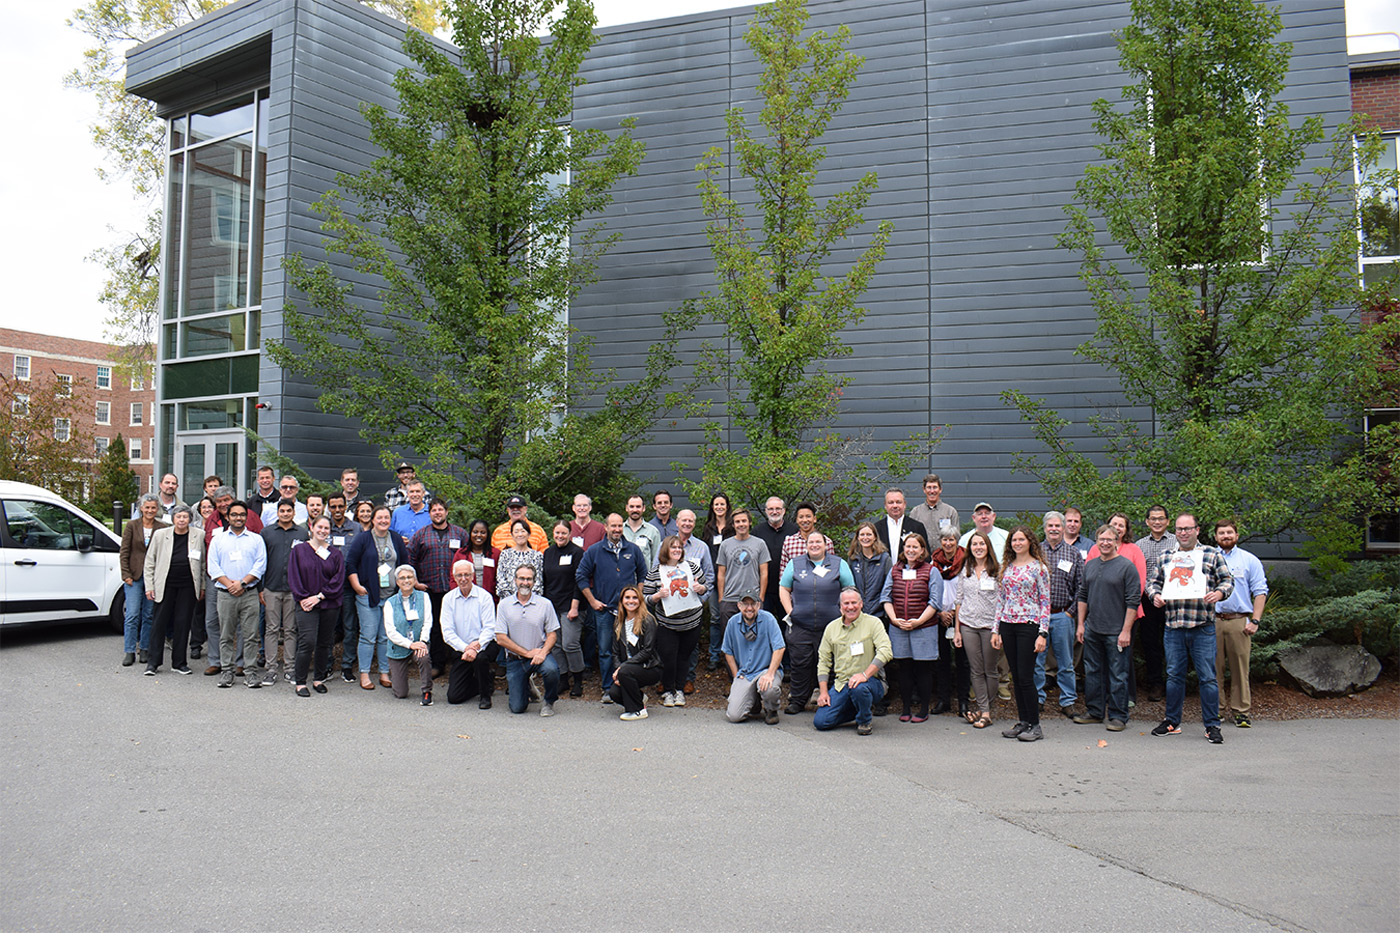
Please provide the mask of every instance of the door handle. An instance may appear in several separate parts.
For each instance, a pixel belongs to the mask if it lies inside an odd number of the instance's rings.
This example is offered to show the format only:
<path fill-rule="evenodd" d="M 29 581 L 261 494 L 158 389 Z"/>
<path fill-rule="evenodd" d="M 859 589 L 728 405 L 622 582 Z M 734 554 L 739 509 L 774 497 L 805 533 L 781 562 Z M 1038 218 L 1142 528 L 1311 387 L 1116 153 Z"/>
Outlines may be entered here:
<path fill-rule="evenodd" d="M 22 559 L 14 561 L 16 566 L 37 566 L 37 561 L 30 559 Z"/>

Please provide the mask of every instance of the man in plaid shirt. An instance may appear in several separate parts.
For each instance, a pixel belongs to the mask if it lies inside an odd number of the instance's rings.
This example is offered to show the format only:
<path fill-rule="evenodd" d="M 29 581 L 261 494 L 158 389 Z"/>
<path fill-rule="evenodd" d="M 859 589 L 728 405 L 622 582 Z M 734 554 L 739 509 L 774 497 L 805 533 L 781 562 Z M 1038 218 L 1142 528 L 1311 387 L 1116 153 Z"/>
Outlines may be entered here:
<path fill-rule="evenodd" d="M 1049 647 L 1057 664 L 1056 681 L 1058 687 L 1060 712 L 1067 718 L 1073 718 L 1072 708 L 1077 698 L 1074 658 L 1076 624 L 1069 613 L 1076 608 L 1076 597 L 1082 583 L 1084 571 L 1084 559 L 1080 551 L 1064 536 L 1065 514 L 1050 510 L 1043 515 L 1044 538 L 1042 552 L 1049 572 L 1050 592 Z M 1036 655 L 1035 683 L 1041 704 L 1045 703 L 1047 674 L 1047 651 Z"/>
<path fill-rule="evenodd" d="M 434 619 L 442 620 L 441 607 L 445 595 L 456 587 L 452 574 L 453 555 L 470 539 L 465 529 L 449 522 L 447 505 L 441 500 L 435 500 L 429 507 L 430 523 L 414 533 L 408 542 L 409 561 L 417 573 L 419 588 L 428 591 Z M 441 676 L 449 654 L 443 638 L 441 625 L 434 625 L 430 639 L 430 653 L 433 677 Z"/>
<path fill-rule="evenodd" d="M 1151 733 L 1160 736 L 1180 734 L 1188 657 L 1197 674 L 1202 715 L 1207 739 L 1216 745 L 1224 742 L 1219 727 L 1218 688 L 1215 666 L 1216 653 L 1215 604 L 1229 596 L 1233 589 L 1233 577 L 1219 548 L 1198 544 L 1199 523 L 1192 513 L 1181 513 L 1175 520 L 1176 549 L 1162 554 L 1150 572 L 1147 593 L 1154 606 L 1165 610 L 1164 648 L 1166 657 L 1167 677 L 1165 718 Z M 1176 556 L 1200 549 L 1199 570 L 1205 577 L 1206 592 L 1202 598 L 1164 599 L 1163 591 Z"/>

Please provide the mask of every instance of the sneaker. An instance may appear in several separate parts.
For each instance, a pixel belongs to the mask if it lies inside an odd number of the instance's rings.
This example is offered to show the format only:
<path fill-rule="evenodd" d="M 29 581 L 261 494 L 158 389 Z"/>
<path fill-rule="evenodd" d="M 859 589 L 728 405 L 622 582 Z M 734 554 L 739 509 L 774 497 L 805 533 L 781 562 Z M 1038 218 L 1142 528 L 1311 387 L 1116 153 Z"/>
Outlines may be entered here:
<path fill-rule="evenodd" d="M 1072 721 L 1077 724 L 1096 724 L 1102 722 L 1102 717 L 1095 717 L 1086 712 L 1072 716 Z"/>
<path fill-rule="evenodd" d="M 779 715 L 777 709 L 770 710 L 772 711 L 765 710 L 764 715 L 764 720 L 766 724 L 771 725 L 779 724 Z"/>
<path fill-rule="evenodd" d="M 1126 725 L 1124 722 L 1117 720 L 1110 720 L 1106 726 L 1107 731 L 1118 732 L 1124 731 Z"/>
<path fill-rule="evenodd" d="M 156 668 L 147 667 L 144 671 L 144 676 L 150 677 L 154 677 L 156 674 Z"/>
<path fill-rule="evenodd" d="M 645 719 L 648 717 L 647 710 L 643 709 L 637 712 L 623 712 L 619 718 L 623 721 L 633 721 Z"/>
<path fill-rule="evenodd" d="M 1005 684 L 999 684 L 998 689 L 998 697 L 1003 700 L 1011 700 L 1012 698 L 1010 687 Z"/>
<path fill-rule="evenodd" d="M 1003 737 L 1013 739 L 1017 738 L 1030 727 L 1026 723 L 1018 721 L 1010 727 L 1002 732 Z"/>
<path fill-rule="evenodd" d="M 274 686 L 277 681 L 277 677 L 275 671 L 268 671 L 261 679 L 259 686 Z"/>
<path fill-rule="evenodd" d="M 1206 738 L 1213 744 L 1223 744 L 1223 736 L 1218 726 L 1210 726 L 1205 729 Z"/>
<path fill-rule="evenodd" d="M 601 701 L 603 705 L 613 705 L 614 702 L 607 690 L 604 690 Z"/>
<path fill-rule="evenodd" d="M 575 673 L 571 679 L 572 682 L 569 691 L 570 698 L 581 698 L 583 689 L 583 677 L 582 673 Z"/>
<path fill-rule="evenodd" d="M 284 669 L 283 676 L 286 682 L 290 684 L 294 682 L 293 672 L 288 669 Z"/>
<path fill-rule="evenodd" d="M 183 666 L 176 666 L 171 668 L 172 672 L 187 676 L 193 673 L 192 669 L 187 666 L 181 665 Z"/>
<path fill-rule="evenodd" d="M 530 699 L 536 701 L 540 700 L 543 696 L 542 677 L 537 673 L 531 675 L 528 679 L 528 686 Z"/>
<path fill-rule="evenodd" d="M 545 702 L 540 711 L 540 717 L 550 717 L 555 715 L 554 705 L 551 703 Z"/>
<path fill-rule="evenodd" d="M 684 707 L 686 704 L 685 695 L 683 691 L 681 692 L 676 692 L 673 697 L 675 707 Z"/>
<path fill-rule="evenodd" d="M 231 688 L 234 684 L 234 674 L 230 671 L 223 671 L 217 683 L 217 687 L 222 688 Z"/>
<path fill-rule="evenodd" d="M 356 679 L 352 670 L 348 669 L 343 669 L 341 674 L 343 682 L 350 683 L 355 683 Z"/>
<path fill-rule="evenodd" d="M 662 702 L 663 707 L 673 707 L 676 705 L 674 693 L 669 691 L 663 693 Z"/>
<path fill-rule="evenodd" d="M 873 728 L 873 723 L 864 723 L 862 724 L 857 724 L 857 734 L 861 736 L 867 736 L 872 734 Z"/>
<path fill-rule="evenodd" d="M 1036 724 L 1023 731 L 1017 738 L 1021 742 L 1030 742 L 1039 740 L 1043 738 L 1042 730 L 1040 724 Z"/>
<path fill-rule="evenodd" d="M 203 650 L 201 646 L 196 645 L 191 647 L 189 651 L 189 656 L 193 659 L 197 660 L 201 658 L 203 653 Z"/>
<path fill-rule="evenodd" d="M 121 664 L 124 667 L 128 667 L 134 665 L 136 660 L 136 656 L 134 652 L 125 652 Z"/>
<path fill-rule="evenodd" d="M 1249 715 L 1246 713 L 1236 713 L 1234 719 L 1235 725 L 1240 728 L 1251 728 L 1251 721 Z"/>
<path fill-rule="evenodd" d="M 431 691 L 426 691 L 422 694 L 421 705 L 425 707 L 429 707 L 433 705 L 432 695 Z"/>
<path fill-rule="evenodd" d="M 1151 734 L 1157 736 L 1179 735 L 1181 732 L 1180 726 L 1164 719 L 1158 726 L 1151 730 Z"/>
<path fill-rule="evenodd" d="M 256 661 L 256 666 L 259 668 L 266 668 L 267 664 L 265 655 L 260 654 Z"/>
<path fill-rule="evenodd" d="M 255 676 L 250 676 L 245 679 L 245 686 L 251 689 L 255 689 L 260 688 L 264 682 Z"/>

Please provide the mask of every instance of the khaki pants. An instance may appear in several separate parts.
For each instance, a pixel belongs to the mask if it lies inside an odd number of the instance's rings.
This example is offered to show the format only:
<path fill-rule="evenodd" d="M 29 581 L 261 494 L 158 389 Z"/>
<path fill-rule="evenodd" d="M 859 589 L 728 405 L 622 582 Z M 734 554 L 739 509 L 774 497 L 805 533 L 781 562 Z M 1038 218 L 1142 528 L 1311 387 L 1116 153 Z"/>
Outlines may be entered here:
<path fill-rule="evenodd" d="M 276 672 L 278 649 L 282 644 L 284 670 L 290 673 L 294 667 L 297 647 L 296 602 L 291 592 L 266 590 L 262 594 L 266 623 L 263 649 L 269 671 Z"/>
<path fill-rule="evenodd" d="M 1251 698 L 1249 681 L 1251 638 L 1244 630 L 1251 617 L 1247 614 L 1234 618 L 1216 617 L 1217 650 L 1216 665 L 1217 680 L 1222 683 L 1220 713 L 1223 719 L 1227 712 L 1249 713 L 1251 708 Z M 1230 679 L 1228 695 L 1223 688 L 1227 660 L 1229 664 Z"/>

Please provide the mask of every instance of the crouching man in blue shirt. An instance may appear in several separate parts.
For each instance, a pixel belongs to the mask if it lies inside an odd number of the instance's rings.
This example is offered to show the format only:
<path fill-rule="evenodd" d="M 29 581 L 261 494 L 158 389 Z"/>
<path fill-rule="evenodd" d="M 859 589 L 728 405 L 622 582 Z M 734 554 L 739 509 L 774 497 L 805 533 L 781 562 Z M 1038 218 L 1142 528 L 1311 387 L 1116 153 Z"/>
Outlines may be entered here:
<path fill-rule="evenodd" d="M 757 598 L 749 593 L 738 600 L 739 611 L 728 620 L 722 645 L 722 650 L 732 678 L 726 715 L 729 721 L 737 723 L 757 714 L 761 703 L 764 720 L 769 725 L 777 724 L 782 680 L 781 663 L 786 647 L 779 625 L 771 613 L 761 609 Z"/>

